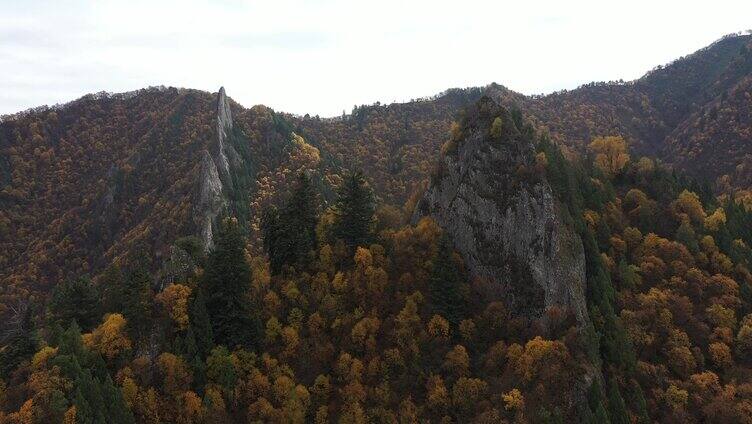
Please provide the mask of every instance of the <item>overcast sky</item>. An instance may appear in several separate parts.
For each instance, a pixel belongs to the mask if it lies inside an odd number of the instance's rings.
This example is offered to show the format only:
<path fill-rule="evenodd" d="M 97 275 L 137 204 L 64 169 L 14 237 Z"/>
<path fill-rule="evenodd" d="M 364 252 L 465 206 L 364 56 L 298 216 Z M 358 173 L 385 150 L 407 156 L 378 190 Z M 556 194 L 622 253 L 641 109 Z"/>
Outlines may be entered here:
<path fill-rule="evenodd" d="M 402 101 L 435 94 L 451 87 L 478 86 L 496 82 L 526 94 L 546 93 L 596 80 L 635 79 L 653 67 L 690 53 L 726 34 L 752 28 L 752 0 L 702 2 L 643 0 L 625 2 L 589 1 L 438 1 L 393 0 L 368 1 L 190 1 L 70 1 L 0 0 L 0 115 L 44 104 L 64 103 L 88 93 L 101 91 L 120 92 L 156 85 L 196 88 L 214 92 L 223 84 L 229 96 L 245 106 L 264 104 L 278 110 L 301 114 L 337 115 L 357 104 Z"/>

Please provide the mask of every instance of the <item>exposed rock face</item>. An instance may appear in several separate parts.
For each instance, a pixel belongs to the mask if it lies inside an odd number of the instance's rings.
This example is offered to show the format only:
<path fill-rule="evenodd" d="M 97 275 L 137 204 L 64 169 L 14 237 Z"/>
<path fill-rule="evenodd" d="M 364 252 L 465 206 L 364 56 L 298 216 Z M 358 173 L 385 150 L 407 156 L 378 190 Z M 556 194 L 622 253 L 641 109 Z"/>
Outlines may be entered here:
<path fill-rule="evenodd" d="M 228 140 L 233 130 L 233 124 L 230 106 L 223 87 L 220 87 L 217 99 L 217 143 L 214 155 L 203 149 L 196 190 L 194 206 L 194 221 L 199 229 L 200 235 L 204 243 L 204 248 L 208 250 L 213 246 L 213 235 L 212 228 L 216 223 L 217 218 L 227 206 L 226 191 L 232 188 L 232 178 L 231 169 L 241 160 L 238 154 Z"/>
<path fill-rule="evenodd" d="M 585 293 L 585 259 L 581 240 L 565 222 L 549 185 L 535 169 L 535 151 L 531 139 L 520 132 L 510 114 L 489 98 L 483 98 L 467 112 L 461 136 L 443 157 L 439 172 L 415 212 L 414 220 L 429 214 L 449 233 L 457 249 L 464 257 L 477 288 L 488 298 L 504 300 L 513 312 L 531 317 L 540 317 L 546 309 L 556 306 L 570 309 L 581 324 L 588 320 Z M 498 116 L 503 122 L 501 136 L 490 136 L 490 126 Z"/>
<path fill-rule="evenodd" d="M 224 87 L 221 87 L 218 94 L 217 103 L 217 148 L 216 157 L 217 165 L 223 180 L 228 186 L 232 187 L 232 180 L 230 172 L 231 165 L 237 164 L 240 160 L 239 154 L 235 150 L 232 145 L 228 143 L 228 137 L 232 134 L 233 128 L 233 123 L 230 105 L 225 93 Z"/>
<path fill-rule="evenodd" d="M 199 228 L 201 237 L 204 243 L 204 248 L 209 250 L 213 245 L 213 239 L 212 226 L 220 212 L 225 208 L 226 204 L 224 197 L 222 195 L 222 183 L 215 163 L 208 151 L 204 150 L 202 154 L 196 198 L 194 205 L 194 220 Z"/>

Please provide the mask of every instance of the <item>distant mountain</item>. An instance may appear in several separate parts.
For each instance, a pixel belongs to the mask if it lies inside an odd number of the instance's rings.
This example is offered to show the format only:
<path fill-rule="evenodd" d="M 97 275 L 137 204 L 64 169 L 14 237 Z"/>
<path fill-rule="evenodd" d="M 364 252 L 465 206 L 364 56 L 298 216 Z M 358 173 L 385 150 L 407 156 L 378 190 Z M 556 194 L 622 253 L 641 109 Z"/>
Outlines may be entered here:
<path fill-rule="evenodd" d="M 83 273 L 98 274 L 105 265 L 143 246 L 166 255 L 172 242 L 183 236 L 195 235 L 210 243 L 211 222 L 226 209 L 247 218 L 250 233 L 257 232 L 260 210 L 275 201 L 295 174 L 302 170 L 321 175 L 321 191 L 328 199 L 344 168 L 362 168 L 383 201 L 411 211 L 428 178 L 439 151 L 459 113 L 486 94 L 511 110 L 520 109 L 555 142 L 580 150 L 595 136 L 617 134 L 627 139 L 634 154 L 655 156 L 692 174 L 714 180 L 724 175 L 737 188 L 752 185 L 751 136 L 752 36 L 734 34 L 629 83 L 595 83 L 545 96 L 525 96 L 495 84 L 483 88 L 453 89 L 435 97 L 398 104 L 361 106 L 341 118 L 302 117 L 276 112 L 264 106 L 245 108 L 223 96 L 189 89 L 152 88 L 119 95 L 93 94 L 59 107 L 37 109 L 1 119 L 0 126 L 0 279 L 3 293 L 47 288 L 64 278 Z"/>
<path fill-rule="evenodd" d="M 534 114 L 543 126 L 548 128 L 554 140 L 575 147 L 582 147 L 595 136 L 617 134 L 627 138 L 635 154 L 656 156 L 696 175 L 712 179 L 734 171 L 734 167 L 744 158 L 744 152 L 731 148 L 749 141 L 749 95 L 744 102 L 744 92 L 748 93 L 749 79 L 752 74 L 752 35 L 725 37 L 707 47 L 665 66 L 656 68 L 638 80 L 626 83 L 593 83 L 574 90 L 532 99 L 524 104 L 525 109 Z M 727 119 L 727 133 L 708 133 L 710 126 L 721 119 Z M 700 116 L 706 116 L 701 127 L 691 123 L 700 120 Z M 729 116 L 719 118 L 716 112 L 723 109 Z M 700 157 L 706 160 L 700 163 L 694 159 Z M 740 186 L 749 184 L 739 181 Z"/>
<path fill-rule="evenodd" d="M 389 201 L 404 202 L 412 187 L 429 173 L 436 152 L 447 138 L 446 133 L 460 111 L 487 93 L 506 107 L 521 109 L 540 128 L 547 130 L 553 140 L 580 150 L 595 136 L 619 134 L 626 138 L 634 154 L 655 156 L 695 175 L 713 180 L 725 174 L 731 174 L 752 149 L 749 139 L 749 97 L 745 97 L 752 69 L 752 35 L 731 35 L 668 65 L 657 67 L 638 80 L 629 82 L 591 83 L 573 90 L 558 92 L 544 96 L 525 96 L 495 84 L 482 88 L 449 90 L 435 98 L 401 104 L 360 106 L 343 119 L 292 118 L 297 132 L 321 145 L 338 159 L 357 164 L 379 185 L 385 186 Z M 716 111 L 725 110 L 720 119 L 729 119 L 723 134 L 709 134 L 707 122 L 716 122 Z M 705 115 L 704 128 L 695 128 L 692 123 Z M 751 183 L 747 179 L 738 181 L 739 186 L 746 187 Z M 695 161 L 694 157 L 702 157 L 705 161 Z"/>

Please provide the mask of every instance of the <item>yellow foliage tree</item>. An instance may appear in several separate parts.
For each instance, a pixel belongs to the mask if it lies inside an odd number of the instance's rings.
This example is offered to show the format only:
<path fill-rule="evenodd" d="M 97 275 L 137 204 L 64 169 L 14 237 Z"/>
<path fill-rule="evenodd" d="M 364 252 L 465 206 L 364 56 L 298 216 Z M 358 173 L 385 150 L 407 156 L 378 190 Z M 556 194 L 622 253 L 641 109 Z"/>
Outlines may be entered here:
<path fill-rule="evenodd" d="M 704 223 L 705 228 L 712 231 L 717 231 L 722 225 L 726 223 L 727 218 L 724 209 L 719 207 L 710 215 L 705 218 Z"/>
<path fill-rule="evenodd" d="M 515 373 L 521 377 L 526 382 L 530 382 L 548 371 L 554 375 L 561 376 L 565 374 L 564 370 L 570 357 L 567 347 L 561 341 L 556 341 L 546 340 L 538 336 L 527 342 L 524 348 L 516 344 L 511 347 L 508 352 L 508 357 L 512 363 Z"/>
<path fill-rule="evenodd" d="M 444 341 L 448 340 L 450 332 L 450 327 L 448 321 L 440 315 L 433 315 L 431 319 L 428 324 L 428 334 L 433 338 L 437 340 Z"/>
<path fill-rule="evenodd" d="M 588 147 L 595 153 L 595 163 L 607 176 L 611 177 L 620 173 L 625 166 L 629 161 L 630 157 L 627 151 L 626 141 L 620 136 L 608 136 L 604 137 L 595 137 Z"/>
<path fill-rule="evenodd" d="M 63 424 L 76 424 L 76 414 L 77 410 L 75 405 L 73 406 L 72 406 L 65 412 L 63 420 Z"/>
<path fill-rule="evenodd" d="M 688 220 L 692 223 L 699 225 L 704 225 L 706 214 L 698 195 L 685 189 L 672 204 L 671 207 L 675 214 L 681 219 Z"/>
<path fill-rule="evenodd" d="M 478 401 L 484 397 L 488 389 L 488 385 L 485 381 L 475 378 L 460 377 L 453 386 L 452 391 L 452 403 L 460 412 L 465 414 L 465 419 L 470 418 L 466 415 L 472 412 Z"/>
<path fill-rule="evenodd" d="M 175 323 L 179 330 L 185 330 L 188 326 L 189 322 L 188 309 L 188 304 L 191 293 L 191 288 L 181 284 L 171 284 L 156 296 L 156 300 L 162 305 L 166 313 Z"/>
<path fill-rule="evenodd" d="M 496 117 L 493 121 L 490 129 L 490 133 L 492 137 L 496 139 L 500 138 L 502 134 L 503 124 L 501 117 Z"/>
<path fill-rule="evenodd" d="M 185 360 L 171 353 L 164 352 L 158 357 L 157 362 L 162 378 L 162 384 L 165 392 L 174 396 L 178 396 L 189 389 L 192 378 L 190 370 Z"/>
<path fill-rule="evenodd" d="M 708 348 L 712 362 L 720 369 L 725 369 L 733 364 L 733 360 L 729 346 L 724 343 L 720 342 L 709 344 Z"/>
<path fill-rule="evenodd" d="M 515 388 L 510 391 L 503 394 L 501 399 L 504 401 L 505 409 L 509 411 L 520 411 L 524 410 L 524 397 L 519 389 Z"/>
<path fill-rule="evenodd" d="M 426 401 L 429 407 L 430 408 L 435 411 L 444 411 L 449 405 L 450 400 L 448 391 L 441 376 L 435 375 L 430 375 L 426 384 Z"/>
<path fill-rule="evenodd" d="M 679 410 L 683 409 L 686 405 L 688 401 L 688 392 L 672 384 L 668 388 L 665 393 L 665 400 L 668 405 L 674 410 Z"/>
<path fill-rule="evenodd" d="M 457 345 L 446 354 L 443 366 L 449 372 L 456 377 L 460 377 L 467 376 L 469 372 L 470 361 L 468 353 L 464 346 L 460 345 Z"/>
<path fill-rule="evenodd" d="M 203 407 L 201 398 L 193 391 L 186 391 L 181 397 L 181 404 L 180 421 L 181 423 L 190 424 L 201 422 L 201 418 L 203 413 Z"/>
<path fill-rule="evenodd" d="M 84 344 L 89 348 L 101 353 L 104 357 L 111 359 L 115 358 L 120 352 L 130 349 L 132 345 L 131 342 L 127 336 L 126 329 L 127 322 L 122 315 L 117 313 L 106 315 L 102 324 L 90 333 L 83 335 Z"/>
<path fill-rule="evenodd" d="M 647 157 L 641 157 L 637 163 L 637 169 L 640 176 L 646 177 L 653 173 L 655 169 L 655 164 L 653 160 Z"/>

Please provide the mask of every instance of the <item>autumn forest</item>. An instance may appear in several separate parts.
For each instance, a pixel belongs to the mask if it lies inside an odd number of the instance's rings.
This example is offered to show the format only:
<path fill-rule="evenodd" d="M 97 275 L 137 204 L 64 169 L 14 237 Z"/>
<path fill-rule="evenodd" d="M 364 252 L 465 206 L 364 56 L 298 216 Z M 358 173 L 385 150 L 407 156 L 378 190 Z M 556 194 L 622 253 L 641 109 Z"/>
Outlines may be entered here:
<path fill-rule="evenodd" d="M 752 423 L 752 35 L 731 35 L 630 82 L 594 83 L 544 96 L 525 96 L 499 85 L 449 90 L 433 97 L 403 103 L 362 105 L 339 117 L 297 116 L 263 106 L 243 107 L 226 94 L 159 86 L 122 94 L 96 93 L 60 106 L 38 108 L 0 118 L 0 424 L 55 423 L 647 423 Z"/>

